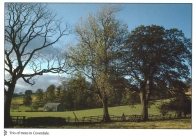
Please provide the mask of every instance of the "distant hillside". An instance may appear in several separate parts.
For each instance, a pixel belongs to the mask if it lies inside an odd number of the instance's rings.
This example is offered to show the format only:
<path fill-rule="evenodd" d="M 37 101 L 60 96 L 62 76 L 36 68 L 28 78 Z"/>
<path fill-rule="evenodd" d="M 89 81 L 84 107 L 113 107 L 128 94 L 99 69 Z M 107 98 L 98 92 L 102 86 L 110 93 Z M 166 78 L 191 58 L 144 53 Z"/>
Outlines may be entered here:
<path fill-rule="evenodd" d="M 12 98 L 12 104 L 23 104 L 23 97 L 24 95 L 20 96 L 16 96 Z M 32 100 L 33 103 L 36 99 L 36 94 L 31 94 Z"/>

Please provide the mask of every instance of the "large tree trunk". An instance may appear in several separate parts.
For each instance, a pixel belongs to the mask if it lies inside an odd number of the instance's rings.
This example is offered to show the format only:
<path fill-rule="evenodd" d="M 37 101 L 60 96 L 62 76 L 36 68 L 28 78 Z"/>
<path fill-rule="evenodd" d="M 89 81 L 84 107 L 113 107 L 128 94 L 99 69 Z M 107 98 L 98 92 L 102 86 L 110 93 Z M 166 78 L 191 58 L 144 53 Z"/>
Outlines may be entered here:
<path fill-rule="evenodd" d="M 102 102 L 103 104 L 103 118 L 102 122 L 110 122 L 111 121 L 108 110 L 108 99 L 106 95 L 104 95 L 103 98 Z"/>
<path fill-rule="evenodd" d="M 146 93 L 144 90 L 140 92 L 140 99 L 142 108 L 142 112 L 141 113 L 142 119 L 143 121 L 147 121 L 148 119 L 148 100 L 146 98 Z"/>
<path fill-rule="evenodd" d="M 148 94 L 146 88 L 146 81 L 148 80 L 146 80 L 140 83 L 140 99 L 142 108 L 142 112 L 141 113 L 142 119 L 143 121 L 147 121 L 148 119 Z"/>
<path fill-rule="evenodd" d="M 182 116 L 182 111 L 177 111 L 177 117 L 181 118 Z"/>
<path fill-rule="evenodd" d="M 11 84 L 9 87 L 7 92 L 5 92 L 4 97 L 5 97 L 4 100 L 4 128 L 6 128 L 13 127 L 13 123 L 11 118 L 10 115 L 10 110 L 12 98 L 13 93 L 15 88 L 15 84 Z"/>

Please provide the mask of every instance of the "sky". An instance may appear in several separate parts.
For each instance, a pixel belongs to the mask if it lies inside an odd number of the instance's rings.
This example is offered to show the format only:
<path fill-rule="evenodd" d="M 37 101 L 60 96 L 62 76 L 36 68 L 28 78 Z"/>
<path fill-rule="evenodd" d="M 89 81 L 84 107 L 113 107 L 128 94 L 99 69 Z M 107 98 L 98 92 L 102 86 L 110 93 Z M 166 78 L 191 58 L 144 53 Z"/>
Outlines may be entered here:
<path fill-rule="evenodd" d="M 155 3 L 151 4 L 147 3 L 142 4 L 134 3 L 116 3 L 122 7 L 122 10 L 117 14 L 117 18 L 123 21 L 123 23 L 127 24 L 130 31 L 141 25 L 153 25 L 151 24 L 163 26 L 165 29 L 176 28 L 183 31 L 183 32 L 187 38 L 191 38 L 192 32 L 192 4 L 184 4 L 186 3 L 180 4 L 169 4 L 163 3 L 159 4 Z M 75 24 L 79 23 L 79 17 L 86 18 L 89 12 L 95 14 L 99 10 L 101 6 L 105 5 L 107 3 L 48 3 L 48 7 L 57 14 L 57 17 L 61 18 L 62 16 L 64 21 L 74 28 Z M 26 83 L 20 78 L 17 83 L 15 93 L 23 92 L 29 89 L 35 92 L 39 88 L 46 89 L 49 85 L 54 84 L 57 86 L 60 84 L 61 80 L 58 75 L 50 74 L 45 74 L 42 76 L 36 77 L 36 83 L 32 86 Z M 62 47 L 60 46 L 66 47 L 66 45 L 72 41 L 75 42 L 75 35 L 71 34 L 60 39 L 58 43 L 55 44 L 55 47 Z"/>
<path fill-rule="evenodd" d="M 178 28 L 178 29 L 183 31 L 186 37 L 191 38 L 192 28 L 192 4 L 167 4 L 165 3 L 159 4 L 153 3 L 155 4 L 144 3 L 146 4 L 127 3 L 123 4 L 124 3 L 116 3 L 122 7 L 122 10 L 118 13 L 117 17 L 121 20 L 128 25 L 130 31 L 141 25 L 151 25 L 153 24 L 162 26 L 167 29 L 174 28 Z M 77 23 L 79 22 L 79 18 L 82 17 L 82 18 L 86 18 L 89 12 L 92 13 L 96 13 L 99 9 L 102 6 L 106 4 L 104 3 L 57 3 L 59 4 L 54 3 L 56 4 L 51 4 L 48 6 L 55 11 L 58 15 L 59 17 L 63 17 L 66 22 L 73 26 Z M 60 42 L 62 44 L 66 44 L 66 40 L 70 41 L 70 38 L 66 37 L 64 38 L 66 39 L 61 39 Z M 74 39 L 74 38 L 71 34 L 71 38 Z"/>

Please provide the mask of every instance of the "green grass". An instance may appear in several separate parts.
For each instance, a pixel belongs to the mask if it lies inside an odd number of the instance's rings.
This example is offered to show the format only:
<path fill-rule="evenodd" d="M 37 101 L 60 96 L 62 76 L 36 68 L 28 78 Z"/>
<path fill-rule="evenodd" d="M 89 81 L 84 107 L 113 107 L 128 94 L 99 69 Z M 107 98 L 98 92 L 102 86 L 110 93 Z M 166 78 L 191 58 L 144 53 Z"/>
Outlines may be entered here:
<path fill-rule="evenodd" d="M 136 128 L 140 129 L 149 128 L 149 129 L 154 128 L 172 128 L 179 129 L 177 128 L 185 129 L 183 128 L 189 129 L 193 128 L 192 127 L 191 119 L 175 119 L 171 120 L 158 121 L 138 122 L 119 122 L 105 123 L 85 124 L 76 125 L 74 124 L 71 125 L 69 124 L 62 126 L 38 126 L 38 128 L 82 128 L 86 129 L 91 128 L 115 128 L 119 129 L 126 128 L 132 129 Z M 24 106 L 20 106 L 19 110 L 22 112 L 13 111 L 13 113 L 11 110 L 11 116 L 18 116 L 35 117 L 44 117 L 48 116 L 57 117 L 61 117 L 65 118 L 70 117 L 70 121 L 73 122 L 75 118 L 73 112 L 75 113 L 79 121 L 81 121 L 83 116 L 93 116 L 102 115 L 103 113 L 103 108 L 90 109 L 86 110 L 71 111 L 57 112 L 25 112 L 25 110 L 30 110 L 30 107 Z M 137 104 L 134 109 L 128 106 L 129 105 L 125 106 L 109 107 L 109 114 L 112 115 L 120 116 L 124 113 L 125 115 L 140 114 L 141 114 L 141 105 Z M 155 115 L 156 114 L 160 114 L 157 108 L 158 105 L 162 102 L 167 102 L 171 100 L 167 99 L 165 100 L 161 100 L 155 101 L 155 104 L 150 106 L 149 110 L 148 108 L 149 114 Z M 14 101 L 18 101 L 23 97 L 16 97 L 17 99 L 14 98 Z M 22 126 L 15 126 L 16 128 Z M 42 108 L 39 109 L 42 110 Z"/>
<path fill-rule="evenodd" d="M 69 129 L 105 129 L 192 129 L 192 124 L 191 122 L 192 120 L 188 118 L 189 119 L 175 119 L 171 120 L 157 121 L 139 122 L 117 122 L 105 123 L 81 124 L 74 124 L 74 123 L 61 126 L 42 126 L 30 127 L 33 128 L 51 128 L 64 129 L 62 128 Z M 15 126 L 15 128 L 21 128 L 21 126 Z M 26 126 L 22 126 L 22 128 L 28 127 Z"/>
<path fill-rule="evenodd" d="M 106 129 L 106 128 L 123 129 L 136 129 L 134 128 L 141 129 L 149 129 L 156 128 L 165 129 L 169 128 L 173 129 L 173 128 L 177 129 L 180 128 L 185 129 L 183 128 L 190 129 L 192 128 L 191 121 L 191 119 L 175 119 L 173 120 L 157 121 L 139 122 L 119 122 L 105 123 L 89 125 L 73 125 L 61 126 L 61 128 L 93 128 L 102 128 Z"/>
<path fill-rule="evenodd" d="M 94 116 L 103 115 L 103 108 L 90 109 L 84 110 L 73 111 L 55 112 L 25 112 L 25 110 L 30 110 L 30 107 L 22 106 L 20 106 L 19 110 L 22 112 L 12 111 L 11 109 L 11 116 L 26 116 L 27 118 L 30 117 L 43 117 L 48 116 L 57 117 L 61 117 L 65 118 L 69 117 L 72 119 L 69 121 L 73 121 L 75 118 L 73 112 L 75 113 L 78 119 L 78 120 L 82 120 L 82 117 L 87 116 Z M 140 114 L 141 114 L 141 106 L 142 105 L 139 104 L 135 105 L 135 108 L 132 108 L 127 105 L 128 106 L 121 106 L 113 107 L 109 107 L 109 114 L 111 115 L 120 116 L 124 113 L 125 115 Z M 156 107 L 157 107 L 157 105 L 161 103 L 161 101 L 157 101 L 156 100 L 155 105 L 151 105 L 149 109 L 149 114 L 154 114 L 152 115 L 159 114 L 160 114 Z M 165 101 L 169 101 L 167 100 L 162 100 Z M 41 107 L 40 110 L 42 109 Z"/>
<path fill-rule="evenodd" d="M 12 103 L 17 104 L 23 104 L 23 96 L 19 96 L 12 98 Z M 36 94 L 32 94 L 31 97 L 33 102 L 34 101 L 36 100 Z"/>

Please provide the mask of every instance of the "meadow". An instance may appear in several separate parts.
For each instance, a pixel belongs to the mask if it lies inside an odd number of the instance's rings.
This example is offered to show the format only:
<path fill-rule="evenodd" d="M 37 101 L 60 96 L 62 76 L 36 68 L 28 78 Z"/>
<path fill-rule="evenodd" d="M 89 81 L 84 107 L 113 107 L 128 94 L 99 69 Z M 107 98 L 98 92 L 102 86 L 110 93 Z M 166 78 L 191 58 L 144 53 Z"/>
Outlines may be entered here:
<path fill-rule="evenodd" d="M 103 108 L 90 109 L 84 110 L 71 111 L 57 112 L 25 112 L 26 110 L 30 110 L 30 107 L 24 106 L 20 106 L 19 109 L 20 112 L 19 112 L 16 110 L 11 110 L 11 116 L 26 116 L 27 118 L 30 117 L 46 117 L 50 116 L 55 117 L 61 117 L 65 118 L 70 117 L 70 121 L 74 121 L 75 120 L 75 116 L 74 116 L 73 112 L 75 113 L 78 119 L 78 120 L 82 120 L 82 117 L 89 116 L 95 116 L 102 115 L 103 113 Z M 108 108 L 110 116 L 111 115 L 120 116 L 124 113 L 126 115 L 130 115 L 137 114 L 137 115 L 141 114 L 141 105 L 139 104 L 135 105 L 133 106 L 135 107 L 132 107 L 128 105 L 124 106 L 110 107 Z M 155 115 L 160 114 L 160 113 L 157 108 L 158 105 L 162 102 L 170 101 L 168 99 L 166 100 L 158 100 L 152 105 L 150 107 L 148 110 L 149 110 L 149 114 Z M 43 110 L 43 108 L 39 108 L 39 110 Z M 16 99 L 20 100 L 19 98 Z M 17 100 L 12 100 L 15 101 Z"/>
<path fill-rule="evenodd" d="M 105 128 L 115 128 L 120 129 L 127 128 L 132 129 L 136 128 L 141 129 L 149 129 L 153 128 L 166 129 L 172 128 L 170 129 L 191 129 L 192 127 L 192 122 L 191 118 L 185 118 L 181 119 L 161 120 L 156 121 L 138 122 L 119 122 L 103 123 L 83 124 L 68 123 L 67 125 L 61 126 L 35 126 L 35 128 L 79 128 L 86 129 L 90 128 L 94 129 L 101 128 L 107 129 Z M 30 110 L 30 107 L 25 106 L 22 105 L 19 107 L 19 111 L 15 110 L 11 110 L 11 116 L 26 116 L 26 118 L 31 117 L 61 117 L 66 118 L 70 117 L 70 122 L 74 122 L 75 121 L 75 117 L 73 113 L 73 111 L 76 115 L 76 116 L 80 122 L 82 121 L 82 117 L 91 116 L 98 116 L 103 114 L 103 109 L 101 108 L 82 110 L 72 111 L 56 112 L 25 112 L 26 110 Z M 140 115 L 141 113 L 141 106 L 142 105 L 138 104 L 133 106 L 133 107 L 128 105 L 122 106 L 113 107 L 109 107 L 109 114 L 112 115 L 118 116 L 122 116 L 123 112 L 126 115 L 134 115 L 132 114 Z M 153 105 L 152 104 L 148 110 L 150 115 L 159 115 L 160 113 L 157 107 L 157 106 L 161 104 L 161 102 L 167 102 L 171 100 L 168 99 L 164 100 L 156 100 Z M 21 97 L 15 97 L 12 102 L 16 102 L 21 104 L 20 101 L 21 101 Z M 17 128 L 22 127 L 20 126 L 15 126 L 15 128 Z M 39 108 L 39 110 L 43 110 L 43 108 Z M 32 99 L 35 99 L 34 95 Z M 174 113 L 169 112 L 173 115 Z M 21 126 L 24 127 L 25 128 L 26 126 Z"/>
<path fill-rule="evenodd" d="M 73 128 L 82 129 L 190 129 L 192 128 L 191 119 L 174 119 L 172 120 L 156 121 L 138 122 L 120 122 L 102 123 L 98 123 L 90 125 L 91 124 L 73 124 L 69 125 L 69 124 L 62 126 L 50 126 L 50 128 L 58 128 L 75 129 Z"/>
<path fill-rule="evenodd" d="M 23 104 L 23 96 L 19 96 L 12 98 L 12 103 L 15 104 Z M 32 101 L 34 102 L 36 99 L 36 94 L 31 94 Z"/>

